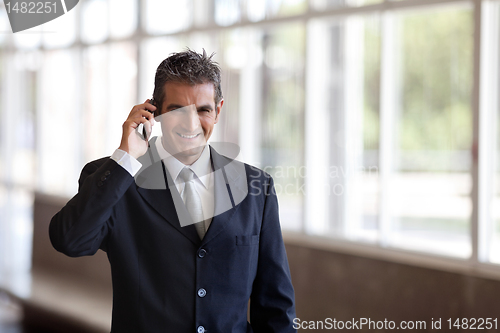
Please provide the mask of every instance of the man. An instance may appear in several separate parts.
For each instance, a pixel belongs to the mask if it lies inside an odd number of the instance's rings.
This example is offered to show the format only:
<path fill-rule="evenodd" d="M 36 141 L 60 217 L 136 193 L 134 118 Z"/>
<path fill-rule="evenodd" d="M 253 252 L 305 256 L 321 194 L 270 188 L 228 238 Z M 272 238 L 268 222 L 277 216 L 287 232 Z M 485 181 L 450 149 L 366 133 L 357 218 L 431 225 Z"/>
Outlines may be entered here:
<path fill-rule="evenodd" d="M 81 173 L 78 192 L 52 220 L 49 231 L 53 246 L 59 251 L 74 257 L 94 254 L 99 248 L 106 251 L 111 265 L 113 288 L 113 307 L 112 332 L 175 332 L 221 333 L 232 332 L 295 332 L 292 321 L 295 316 L 293 288 L 279 223 L 277 201 L 271 177 L 262 171 L 221 155 L 207 143 L 219 118 L 223 103 L 219 67 L 208 55 L 188 50 L 170 56 L 159 65 L 156 74 L 153 101 L 134 106 L 123 126 L 122 143 L 112 156 L 88 163 Z M 154 123 L 152 111 L 160 121 L 163 135 L 147 141 L 141 136 L 140 123 L 149 134 Z M 250 323 L 247 322 L 248 302 L 250 298 Z"/>

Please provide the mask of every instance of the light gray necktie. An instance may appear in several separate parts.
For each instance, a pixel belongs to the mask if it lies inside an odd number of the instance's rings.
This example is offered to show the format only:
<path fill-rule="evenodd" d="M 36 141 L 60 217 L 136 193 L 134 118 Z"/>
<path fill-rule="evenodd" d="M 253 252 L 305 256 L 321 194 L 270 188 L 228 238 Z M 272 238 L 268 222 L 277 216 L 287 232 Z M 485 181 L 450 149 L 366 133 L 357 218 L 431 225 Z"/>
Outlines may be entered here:
<path fill-rule="evenodd" d="M 188 211 L 193 219 L 197 231 L 200 238 L 202 240 L 206 232 L 204 223 L 203 218 L 203 211 L 200 197 L 195 188 L 194 179 L 194 174 L 192 170 L 186 167 L 184 167 L 178 176 L 185 182 L 185 184 L 182 197 Z"/>

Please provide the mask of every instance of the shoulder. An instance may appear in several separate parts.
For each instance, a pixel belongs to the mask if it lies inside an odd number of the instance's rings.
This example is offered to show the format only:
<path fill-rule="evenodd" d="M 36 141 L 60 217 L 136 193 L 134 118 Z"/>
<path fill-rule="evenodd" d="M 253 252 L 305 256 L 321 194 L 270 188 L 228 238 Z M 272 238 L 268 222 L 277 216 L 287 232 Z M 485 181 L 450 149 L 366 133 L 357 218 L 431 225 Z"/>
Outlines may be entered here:
<path fill-rule="evenodd" d="M 255 166 L 239 161 L 235 159 L 219 153 L 212 148 L 212 160 L 214 164 L 214 172 L 223 167 L 226 179 L 232 190 L 236 187 L 243 190 L 241 192 L 246 195 L 250 195 L 254 197 L 264 197 L 270 194 L 273 186 L 273 180 L 270 174 Z"/>
<path fill-rule="evenodd" d="M 109 156 L 94 160 L 87 163 L 86 164 L 83 169 L 82 172 L 92 172 L 96 170 L 102 166 L 106 163 L 110 163 L 108 162 L 111 161 L 115 163 Z"/>
<path fill-rule="evenodd" d="M 106 156 L 108 157 L 105 157 L 91 161 L 86 164 L 86 167 L 89 166 L 99 167 L 103 165 L 106 161 L 110 160 L 110 156 Z"/>
<path fill-rule="evenodd" d="M 272 179 L 268 173 L 261 169 L 257 167 L 243 162 L 236 159 L 239 153 L 239 149 L 229 149 L 224 146 L 225 149 L 220 149 L 219 144 L 215 147 L 211 144 L 211 155 L 215 170 L 220 168 L 231 169 L 235 169 L 241 172 L 245 173 L 247 178 L 257 179 L 268 180 Z"/>
<path fill-rule="evenodd" d="M 81 172 L 80 179 L 80 181 L 82 181 L 87 177 L 95 173 L 100 169 L 104 170 L 104 172 L 108 171 L 110 172 L 115 170 L 118 165 L 118 163 L 112 159 L 108 156 L 109 157 L 104 157 L 99 159 L 88 162 L 83 168 Z"/>

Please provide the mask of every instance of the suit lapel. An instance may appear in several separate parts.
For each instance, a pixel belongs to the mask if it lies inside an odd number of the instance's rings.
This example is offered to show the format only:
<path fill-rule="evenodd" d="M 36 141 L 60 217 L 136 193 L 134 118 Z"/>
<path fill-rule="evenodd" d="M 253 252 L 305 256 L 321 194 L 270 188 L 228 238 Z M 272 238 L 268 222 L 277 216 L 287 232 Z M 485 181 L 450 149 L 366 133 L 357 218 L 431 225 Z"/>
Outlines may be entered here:
<path fill-rule="evenodd" d="M 189 215 L 171 178 L 160 159 L 155 147 L 153 138 L 147 153 L 139 160 L 144 165 L 135 177 L 138 192 L 146 202 L 182 234 L 198 246 L 201 242 L 199 237 L 193 224 L 181 228 L 179 217 L 184 221 Z"/>
<path fill-rule="evenodd" d="M 170 175 L 164 166 L 155 148 L 156 138 L 152 138 L 148 153 L 139 159 L 143 166 L 136 176 L 137 191 L 149 205 L 168 221 L 172 226 L 198 246 L 214 239 L 231 221 L 240 203 L 246 196 L 248 192 L 244 164 L 220 155 L 211 146 L 211 160 L 214 173 L 214 216 L 202 243 L 197 233 L 194 224 L 185 225 L 186 221 L 191 219 Z"/>
<path fill-rule="evenodd" d="M 217 236 L 230 222 L 239 206 L 235 201 L 233 197 L 231 184 L 235 181 L 238 182 L 241 175 L 238 175 L 238 179 L 234 179 L 234 174 L 228 173 L 227 170 L 234 161 L 224 157 L 219 154 L 211 147 L 211 155 L 212 167 L 214 171 L 214 199 L 215 203 L 214 212 L 214 216 L 207 232 L 203 240 L 202 244 L 206 244 Z"/>

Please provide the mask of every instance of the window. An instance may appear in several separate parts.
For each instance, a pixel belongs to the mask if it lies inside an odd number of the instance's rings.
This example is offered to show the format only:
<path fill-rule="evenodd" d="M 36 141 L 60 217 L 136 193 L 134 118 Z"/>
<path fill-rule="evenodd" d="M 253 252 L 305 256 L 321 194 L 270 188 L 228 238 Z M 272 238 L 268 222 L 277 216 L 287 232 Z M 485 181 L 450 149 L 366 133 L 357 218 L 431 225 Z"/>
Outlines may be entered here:
<path fill-rule="evenodd" d="M 29 226 L 18 221 L 29 219 L 27 204 L 34 190 L 69 197 L 76 193 L 79 174 L 86 161 L 111 154 L 119 144 L 122 123 L 133 106 L 152 96 L 156 66 L 171 53 L 188 48 L 210 52 L 223 69 L 224 112 L 210 141 L 236 143 L 241 149 L 238 159 L 265 169 L 273 176 L 279 200 L 282 228 L 289 235 L 372 251 L 418 256 L 423 260 L 439 258 L 478 270 L 491 269 L 500 277 L 500 98 L 500 0 L 429 0 L 424 2 L 403 0 L 87 0 L 57 20 L 13 35 L 0 33 L 0 120 L 0 180 L 0 275 L 11 267 L 9 237 L 30 235 Z M 15 129 L 4 121 L 11 110 L 18 110 L 24 121 Z M 4 6 L 0 8 L 0 28 L 10 30 Z M 30 252 L 16 248 L 23 256 Z"/>
<path fill-rule="evenodd" d="M 383 218 L 391 231 L 386 242 L 393 246 L 420 250 L 466 258 L 471 255 L 470 221 L 472 210 L 470 197 L 471 185 L 472 105 L 473 26 L 471 9 L 447 8 L 411 13 L 399 13 L 393 18 L 395 29 L 400 35 L 384 36 L 395 39 L 395 69 L 391 99 L 386 106 L 392 112 L 380 139 L 393 139 L 387 145 L 383 175 L 385 180 L 382 186 L 387 202 Z M 389 138 L 384 138 L 386 132 Z"/>
<path fill-rule="evenodd" d="M 500 136 L 499 132 L 500 110 L 499 96 L 500 82 L 500 68 L 498 64 L 500 47 L 499 43 L 500 37 L 500 1 L 487 1 L 483 5 L 482 37 L 484 41 L 481 48 L 481 72 L 479 129 L 478 134 L 479 147 L 475 147 L 474 153 L 479 156 L 478 169 L 478 210 L 480 221 L 478 228 L 478 256 L 481 261 L 488 261 L 498 264 L 500 263 L 500 212 L 499 208 L 500 190 Z"/>

